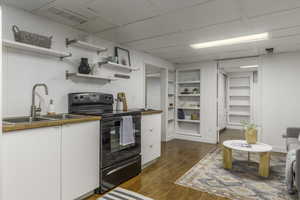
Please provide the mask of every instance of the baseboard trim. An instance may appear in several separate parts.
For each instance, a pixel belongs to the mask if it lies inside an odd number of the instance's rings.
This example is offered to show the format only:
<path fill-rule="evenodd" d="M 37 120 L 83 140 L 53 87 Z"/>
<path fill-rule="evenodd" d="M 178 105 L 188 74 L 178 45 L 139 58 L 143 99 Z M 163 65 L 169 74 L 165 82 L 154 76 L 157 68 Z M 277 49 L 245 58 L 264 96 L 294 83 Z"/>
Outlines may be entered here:
<path fill-rule="evenodd" d="M 205 138 L 194 136 L 184 135 L 180 134 L 176 134 L 174 139 L 188 140 L 189 141 L 201 142 L 205 143 L 216 144 L 216 141 L 210 138 Z"/>

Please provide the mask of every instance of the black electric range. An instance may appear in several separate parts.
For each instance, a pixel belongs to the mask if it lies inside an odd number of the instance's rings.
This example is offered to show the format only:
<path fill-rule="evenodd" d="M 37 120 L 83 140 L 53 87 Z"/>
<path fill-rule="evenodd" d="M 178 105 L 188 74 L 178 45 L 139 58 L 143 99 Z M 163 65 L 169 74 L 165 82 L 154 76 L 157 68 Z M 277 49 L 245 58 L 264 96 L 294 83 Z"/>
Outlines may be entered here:
<path fill-rule="evenodd" d="M 99 134 L 100 132 L 100 180 L 98 193 L 103 193 L 117 186 L 123 182 L 137 175 L 141 172 L 141 110 L 121 111 L 117 111 L 113 110 L 114 96 L 111 94 L 88 92 L 82 93 L 72 93 L 68 95 L 69 109 L 69 113 L 76 114 L 101 116 L 100 127 Z M 120 126 L 123 116 L 132 116 L 135 143 L 124 146 L 120 144 L 120 139 L 121 135 Z"/>

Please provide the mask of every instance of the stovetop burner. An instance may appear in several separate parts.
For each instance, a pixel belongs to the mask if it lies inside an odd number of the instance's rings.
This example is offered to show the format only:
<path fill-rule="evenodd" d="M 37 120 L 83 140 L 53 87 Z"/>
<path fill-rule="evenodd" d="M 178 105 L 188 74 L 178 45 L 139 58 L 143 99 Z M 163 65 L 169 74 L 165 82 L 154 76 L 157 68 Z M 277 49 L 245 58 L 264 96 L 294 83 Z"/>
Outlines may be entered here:
<path fill-rule="evenodd" d="M 86 92 L 84 93 L 72 93 L 68 95 L 69 101 L 69 113 L 77 114 L 92 115 L 100 116 L 104 118 L 112 117 L 116 117 L 128 115 L 137 115 L 141 113 L 143 111 L 140 109 L 125 111 L 119 111 L 113 110 L 113 99 L 114 99 L 112 94 L 98 93 L 90 92 Z"/>

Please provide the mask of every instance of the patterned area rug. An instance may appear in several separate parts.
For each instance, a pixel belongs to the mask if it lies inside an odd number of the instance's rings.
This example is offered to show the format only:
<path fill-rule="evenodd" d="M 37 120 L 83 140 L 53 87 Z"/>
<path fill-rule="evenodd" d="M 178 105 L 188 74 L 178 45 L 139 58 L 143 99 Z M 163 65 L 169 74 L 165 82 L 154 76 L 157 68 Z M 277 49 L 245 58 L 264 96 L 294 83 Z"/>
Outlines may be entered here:
<path fill-rule="evenodd" d="M 149 198 L 137 193 L 124 189 L 120 187 L 118 187 L 114 189 L 105 194 L 104 196 L 97 199 L 98 200 L 154 200 L 150 198 Z"/>
<path fill-rule="evenodd" d="M 251 154 L 251 160 L 256 162 L 247 162 L 247 152 L 241 152 L 233 151 L 233 156 L 234 160 L 233 165 L 233 169 L 229 170 L 225 170 L 223 167 L 223 163 L 222 150 L 218 148 L 213 152 L 208 154 L 184 175 L 176 181 L 176 184 L 204 192 L 206 192 L 231 199 L 236 200 L 296 200 L 298 196 L 290 196 L 287 192 L 285 181 L 285 156 L 275 155 L 271 155 L 271 167 L 270 176 L 267 178 L 258 177 L 258 161 L 259 159 L 258 154 Z"/>

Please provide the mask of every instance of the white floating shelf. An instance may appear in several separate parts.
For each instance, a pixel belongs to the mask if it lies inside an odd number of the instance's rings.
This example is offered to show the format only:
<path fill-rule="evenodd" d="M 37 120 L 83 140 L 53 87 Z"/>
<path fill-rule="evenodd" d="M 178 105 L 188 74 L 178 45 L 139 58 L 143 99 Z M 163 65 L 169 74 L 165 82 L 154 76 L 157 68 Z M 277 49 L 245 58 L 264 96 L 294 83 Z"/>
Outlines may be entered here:
<path fill-rule="evenodd" d="M 231 94 L 230 97 L 250 97 L 250 95 L 237 95 Z"/>
<path fill-rule="evenodd" d="M 108 51 L 107 50 L 107 48 L 106 48 L 92 44 L 82 41 L 74 39 L 75 40 L 69 40 L 67 37 L 66 42 L 66 46 L 74 46 L 82 48 L 93 51 L 96 51 L 97 53 L 98 54 L 102 52 Z"/>
<path fill-rule="evenodd" d="M 250 113 L 244 112 L 229 112 L 229 115 L 234 116 L 250 116 Z"/>
<path fill-rule="evenodd" d="M 110 81 L 118 80 L 117 78 L 111 77 L 99 76 L 98 74 L 97 76 L 95 75 L 86 74 L 74 73 L 69 73 L 67 70 L 66 72 L 66 79 L 69 79 L 71 77 L 76 77 L 80 78 L 93 79 L 99 80 Z"/>
<path fill-rule="evenodd" d="M 200 120 L 191 120 L 181 119 L 177 119 L 178 122 L 182 122 L 191 123 L 200 123 Z"/>
<path fill-rule="evenodd" d="M 251 105 L 249 104 L 229 104 L 229 106 L 236 106 L 239 107 L 237 106 L 245 107 L 249 107 Z"/>
<path fill-rule="evenodd" d="M 3 40 L 2 42 L 5 47 L 13 48 L 18 49 L 24 50 L 32 52 L 39 54 L 46 55 L 59 58 L 61 59 L 72 56 L 72 54 L 67 52 L 57 51 L 58 50 L 49 49 L 32 45 L 27 44 L 13 41 L 7 40 Z"/>
<path fill-rule="evenodd" d="M 200 97 L 200 94 L 180 94 L 177 96 L 182 97 Z"/>
<path fill-rule="evenodd" d="M 108 63 L 97 63 L 101 66 L 102 66 L 110 68 L 117 68 L 130 71 L 130 72 L 132 71 L 136 71 L 139 69 L 137 68 L 132 67 L 130 66 L 126 66 L 121 64 L 110 62 L 106 62 Z"/>
<path fill-rule="evenodd" d="M 178 84 L 196 84 L 201 82 L 199 81 L 182 81 L 180 82 L 176 83 Z"/>
<path fill-rule="evenodd" d="M 230 88 L 239 88 L 250 89 L 250 86 L 246 85 L 231 85 Z"/>
<path fill-rule="evenodd" d="M 198 107 L 178 107 L 178 109 L 183 109 L 196 110 L 200 110 L 200 108 Z"/>

